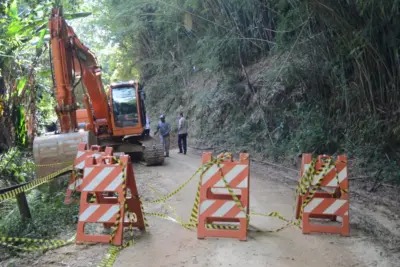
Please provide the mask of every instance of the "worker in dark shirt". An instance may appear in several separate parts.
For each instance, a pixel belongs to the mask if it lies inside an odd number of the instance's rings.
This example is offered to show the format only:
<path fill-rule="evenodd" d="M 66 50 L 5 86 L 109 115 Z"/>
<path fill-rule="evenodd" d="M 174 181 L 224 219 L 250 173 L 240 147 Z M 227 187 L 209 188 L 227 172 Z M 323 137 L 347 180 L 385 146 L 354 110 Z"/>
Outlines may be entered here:
<path fill-rule="evenodd" d="M 169 123 L 166 122 L 164 114 L 163 113 L 160 117 L 160 121 L 158 123 L 157 129 L 155 133 L 156 136 L 159 131 L 160 133 L 160 140 L 162 145 L 163 145 L 165 152 L 165 157 L 169 157 L 169 153 L 170 137 L 170 131 L 171 129 Z"/>

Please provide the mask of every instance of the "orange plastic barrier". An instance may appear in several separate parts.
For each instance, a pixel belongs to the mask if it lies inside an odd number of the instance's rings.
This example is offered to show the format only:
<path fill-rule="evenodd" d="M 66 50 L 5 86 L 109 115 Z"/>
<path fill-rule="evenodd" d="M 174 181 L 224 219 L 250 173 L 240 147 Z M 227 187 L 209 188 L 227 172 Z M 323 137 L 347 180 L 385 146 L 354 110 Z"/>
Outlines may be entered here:
<path fill-rule="evenodd" d="M 315 187 L 320 188 L 319 190 L 313 189 L 309 190 L 304 196 L 298 195 L 296 213 L 296 219 L 301 218 L 302 222 L 302 233 L 318 232 L 325 233 L 338 233 L 344 236 L 350 236 L 349 209 L 349 187 L 347 171 L 347 157 L 343 155 L 338 156 L 337 161 L 332 165 L 328 167 L 325 171 L 319 172 L 324 165 L 325 160 L 332 158 L 325 155 L 319 155 L 315 164 L 314 173 L 311 184 Z M 340 226 L 332 225 L 319 225 L 310 223 L 310 218 L 329 219 L 332 221 L 337 221 L 337 217 L 342 217 L 342 222 Z M 312 154 L 303 154 L 302 159 L 300 179 L 308 168 L 312 168 Z"/>
<path fill-rule="evenodd" d="M 240 161 L 225 160 L 220 164 L 215 164 L 211 166 L 202 173 L 201 177 L 199 213 L 197 233 L 197 237 L 200 239 L 207 237 L 219 237 L 236 238 L 240 240 L 247 240 L 247 232 L 249 208 L 249 163 L 248 154 L 240 154 Z M 206 225 L 211 223 L 238 223 L 238 228 L 232 229 L 207 229 Z M 212 160 L 212 153 L 203 153 L 202 161 L 203 165 Z M 236 197 L 234 198 L 229 192 L 230 189 Z"/>
<path fill-rule="evenodd" d="M 106 243 L 110 242 L 116 245 L 121 245 L 123 240 L 123 227 L 136 227 L 140 229 L 145 229 L 144 219 L 141 208 L 141 205 L 137 189 L 132 164 L 128 155 L 124 155 L 120 157 L 120 163 L 115 163 L 111 156 L 102 156 L 97 159 L 93 156 L 87 158 L 85 162 L 83 181 L 81 187 L 81 198 L 76 240 L 78 243 L 83 242 L 99 242 Z M 112 235 L 92 234 L 85 233 L 85 223 L 102 223 L 105 227 L 109 227 L 113 225 L 118 226 L 116 230 Z M 88 203 L 89 194 L 96 194 L 97 199 L 97 203 Z M 135 221 L 131 223 L 127 217 L 127 213 L 135 215 Z M 103 194 L 117 195 L 117 197 L 109 196 Z"/>
<path fill-rule="evenodd" d="M 106 147 L 105 151 L 101 153 L 101 147 L 96 145 L 92 145 L 88 151 L 87 147 L 87 143 L 79 143 L 78 149 L 76 157 L 74 161 L 74 171 L 71 176 L 66 192 L 66 196 L 63 202 L 68 205 L 72 203 L 71 197 L 73 192 L 76 191 L 80 192 L 80 186 L 82 183 L 83 170 L 86 158 L 90 156 L 95 156 L 93 157 L 98 158 L 103 155 L 111 156 L 113 155 L 113 151 L 112 147 Z"/>

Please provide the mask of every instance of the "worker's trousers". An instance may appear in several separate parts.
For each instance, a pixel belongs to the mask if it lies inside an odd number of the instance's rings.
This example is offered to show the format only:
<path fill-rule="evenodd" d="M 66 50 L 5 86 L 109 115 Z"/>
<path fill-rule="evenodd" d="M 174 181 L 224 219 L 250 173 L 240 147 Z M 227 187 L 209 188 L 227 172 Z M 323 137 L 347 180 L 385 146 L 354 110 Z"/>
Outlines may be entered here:
<path fill-rule="evenodd" d="M 160 140 L 162 145 L 163 145 L 166 155 L 167 156 L 169 156 L 169 151 L 170 141 L 170 137 L 169 135 L 165 136 L 160 135 Z"/>
<path fill-rule="evenodd" d="M 183 133 L 185 134 L 179 134 L 178 136 L 178 140 L 179 152 L 182 153 L 186 154 L 187 152 L 187 133 Z"/>

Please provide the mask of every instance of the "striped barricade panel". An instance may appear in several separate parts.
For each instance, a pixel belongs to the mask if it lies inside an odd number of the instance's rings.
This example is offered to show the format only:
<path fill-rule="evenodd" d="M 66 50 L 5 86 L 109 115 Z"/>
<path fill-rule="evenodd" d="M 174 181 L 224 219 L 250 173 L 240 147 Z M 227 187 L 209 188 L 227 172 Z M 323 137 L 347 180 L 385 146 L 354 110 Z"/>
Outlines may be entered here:
<path fill-rule="evenodd" d="M 99 242 L 106 243 L 111 242 L 115 245 L 121 245 L 123 240 L 123 228 L 129 226 L 141 229 L 145 229 L 144 219 L 141 208 L 132 166 L 129 155 L 122 155 L 118 163 L 110 156 L 102 156 L 96 159 L 93 155 L 86 159 L 83 174 L 83 181 L 81 187 L 81 195 L 80 208 L 77 233 L 77 242 Z M 86 223 L 101 223 L 107 228 L 114 225 L 116 228 L 112 235 L 86 234 L 84 230 Z M 92 194 L 96 194 L 96 203 L 88 203 L 88 197 Z M 136 220 L 132 221 L 127 218 L 128 214 L 132 215 L 134 212 Z M 131 191 L 131 198 L 126 198 L 127 189 Z M 124 218 L 123 222 L 119 218 Z"/>
<path fill-rule="evenodd" d="M 102 156 L 106 155 L 107 156 L 113 156 L 113 151 L 112 147 L 106 147 L 105 152 L 101 152 L 100 146 L 94 145 L 87 149 L 87 143 L 79 143 L 77 154 L 74 161 L 74 171 L 70 179 L 66 192 L 66 196 L 64 200 L 64 204 L 68 204 L 72 203 L 71 195 L 75 191 L 81 191 L 80 189 L 83 179 L 83 170 L 86 158 L 90 157 L 94 157 L 97 159 Z"/>
<path fill-rule="evenodd" d="M 349 217 L 348 177 L 347 158 L 342 155 L 338 156 L 337 161 L 330 165 L 326 164 L 326 160 L 331 158 L 325 155 L 319 156 L 317 160 L 313 163 L 311 154 L 303 154 L 300 177 L 307 176 L 307 173 L 312 173 L 311 182 L 307 191 L 303 196 L 299 194 L 297 199 L 296 218 L 301 219 L 303 227 L 303 233 L 319 232 L 326 233 L 338 233 L 346 236 L 350 234 Z M 317 224 L 311 224 L 310 218 L 329 219 L 332 221 L 337 221 L 337 217 L 341 217 L 342 221 L 340 226 L 325 225 Z M 299 189 L 303 181 L 299 180 Z"/>
<path fill-rule="evenodd" d="M 217 218 L 223 218 L 227 217 L 232 218 L 246 218 L 246 212 L 247 208 L 245 206 L 242 211 L 242 209 L 236 205 L 235 201 L 217 200 L 206 200 L 201 203 L 200 208 L 200 215 L 202 215 L 206 213 L 209 214 L 208 217 Z"/>
<path fill-rule="evenodd" d="M 117 216 L 118 215 L 116 214 L 120 212 L 120 208 L 118 204 L 113 205 L 113 204 L 92 204 L 87 206 L 79 216 L 79 222 L 98 223 L 114 223 Z"/>
<path fill-rule="evenodd" d="M 201 176 L 200 197 L 197 238 L 201 239 L 207 237 L 225 237 L 236 238 L 243 240 L 247 240 L 247 221 L 249 209 L 249 162 L 247 154 L 241 154 L 239 161 L 226 160 L 210 166 L 204 170 Z M 239 228 L 233 229 L 228 227 L 224 228 L 212 229 L 207 228 L 206 225 L 212 223 L 238 223 Z M 203 165 L 213 160 L 211 153 L 203 153 Z"/>

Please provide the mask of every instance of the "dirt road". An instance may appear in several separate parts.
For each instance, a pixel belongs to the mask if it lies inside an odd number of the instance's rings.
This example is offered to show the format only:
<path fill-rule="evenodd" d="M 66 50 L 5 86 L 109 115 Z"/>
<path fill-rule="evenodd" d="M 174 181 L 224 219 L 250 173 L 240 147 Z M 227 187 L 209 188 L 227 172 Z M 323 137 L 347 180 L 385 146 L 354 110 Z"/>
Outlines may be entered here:
<path fill-rule="evenodd" d="M 271 266 L 275 267 L 298 266 L 316 267 L 325 266 L 358 266 L 372 266 L 387 267 L 396 266 L 394 257 L 388 257 L 380 246 L 370 237 L 352 228 L 351 237 L 319 234 L 303 235 L 300 230 L 294 227 L 289 227 L 277 233 L 262 233 L 250 232 L 246 242 L 230 239 L 213 239 L 197 240 L 195 230 L 190 231 L 173 222 L 154 217 L 148 217 L 150 228 L 148 233 L 135 232 L 135 244 L 125 249 L 119 254 L 114 266 L 122 267 L 135 266 L 157 267 L 182 266 L 211 267 L 224 266 Z M 280 172 L 272 168 L 252 163 L 250 183 L 250 211 L 265 213 L 273 211 L 278 211 L 287 218 L 292 218 L 294 210 L 294 186 L 284 182 Z M 163 195 L 171 192 L 191 176 L 200 165 L 200 156 L 195 154 L 180 155 L 173 151 L 164 166 L 152 167 L 146 167 L 140 164 L 134 164 L 136 179 L 140 193 L 146 200 L 156 199 L 157 195 L 150 189 L 149 185 L 153 187 Z M 107 245 L 71 245 L 48 253 L 35 259 L 31 259 L 18 266 L 96 266 L 107 252 Z M 194 181 L 167 202 L 175 208 L 177 213 L 184 221 L 188 221 L 196 192 L 196 182 Z M 258 217 L 251 217 L 251 225 L 267 230 L 279 228 L 284 223 L 274 218 Z M 145 206 L 146 211 L 167 213 L 174 216 L 169 207 L 162 204 Z"/>
<path fill-rule="evenodd" d="M 277 233 L 261 233 L 250 232 L 247 243 L 229 239 L 215 239 L 197 240 L 195 231 L 189 231 L 180 226 L 169 221 L 151 217 L 149 219 L 151 226 L 150 232 L 140 237 L 134 247 L 128 248 L 121 252 L 114 266 L 152 266 L 156 267 L 173 266 L 270 266 L 278 267 L 282 266 L 336 266 L 395 266 L 390 260 L 381 256 L 383 252 L 375 245 L 359 232 L 352 230 L 352 237 L 347 238 L 334 235 L 303 235 L 296 227 L 289 227 Z M 266 213 L 272 211 L 278 211 L 287 218 L 293 218 L 294 188 L 279 181 L 278 173 L 270 168 L 253 164 L 251 170 L 250 193 L 250 207 L 252 211 Z M 200 165 L 200 157 L 193 154 L 185 156 L 172 153 L 172 157 L 166 160 L 165 166 L 150 168 L 150 173 L 145 173 L 147 167 L 139 166 L 136 170 L 138 183 L 142 193 L 148 196 L 153 194 L 145 185 L 151 185 L 159 190 L 163 194 L 169 193 L 191 176 Z M 192 182 L 184 190 L 169 201 L 183 219 L 188 221 L 196 190 L 196 183 Z M 282 226 L 282 222 L 273 218 L 253 217 L 250 224 L 263 229 L 275 229 Z M 168 207 L 158 205 L 146 207 L 148 211 L 161 212 L 168 212 Z"/>

